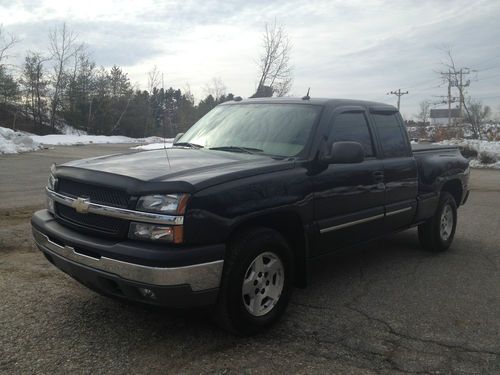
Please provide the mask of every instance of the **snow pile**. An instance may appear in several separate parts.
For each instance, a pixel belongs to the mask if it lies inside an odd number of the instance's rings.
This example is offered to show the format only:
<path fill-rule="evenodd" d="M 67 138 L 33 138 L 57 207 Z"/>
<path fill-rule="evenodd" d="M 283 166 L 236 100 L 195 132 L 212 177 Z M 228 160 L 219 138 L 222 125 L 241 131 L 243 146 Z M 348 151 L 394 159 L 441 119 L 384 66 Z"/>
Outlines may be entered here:
<path fill-rule="evenodd" d="M 57 124 L 56 127 L 59 132 L 65 135 L 86 135 L 88 134 L 86 131 L 77 129 L 65 123 L 60 123 L 62 124 Z"/>
<path fill-rule="evenodd" d="M 500 169 L 500 160 L 498 160 L 494 163 L 489 163 L 487 164 L 481 163 L 481 161 L 477 159 L 471 159 L 469 165 L 471 166 L 469 167 L 478 168 L 489 168 Z"/>
<path fill-rule="evenodd" d="M 146 145 L 150 144 L 157 145 L 161 144 L 161 147 L 154 146 L 150 149 L 159 148 L 163 148 L 163 137 L 132 138 L 123 136 L 104 136 L 69 134 L 57 134 L 41 136 L 19 131 L 14 131 L 8 128 L 0 127 L 0 154 L 11 154 L 39 150 L 45 146 L 64 145 L 72 145 L 121 143 L 140 144 Z M 167 146 L 171 146 L 173 139 L 166 139 Z"/>
<path fill-rule="evenodd" d="M 14 131 L 12 129 L 0 127 L 0 154 L 11 154 L 21 152 L 25 152 L 38 150 L 42 147 L 39 143 L 35 142 L 31 137 L 29 133 Z"/>
<path fill-rule="evenodd" d="M 174 138 L 167 138 L 166 137 L 165 142 L 157 143 L 153 143 L 132 147 L 132 149 L 143 150 L 154 150 L 159 149 L 168 148 L 172 147 Z"/>
<path fill-rule="evenodd" d="M 500 142 L 498 141 L 472 140 L 474 139 L 454 139 L 450 140 L 446 140 L 436 143 L 443 145 L 453 145 L 474 150 L 478 153 L 478 159 L 471 159 L 470 164 L 471 167 L 482 168 L 491 168 L 500 169 Z M 492 163 L 481 163 L 481 154 L 485 153 L 489 156 L 496 161 Z"/>
<path fill-rule="evenodd" d="M 37 135 L 31 135 L 31 137 L 34 141 L 47 146 L 58 145 L 79 145 L 88 144 L 131 143 L 149 143 L 158 142 L 163 139 L 159 137 L 137 138 L 132 138 L 124 136 L 114 136 L 92 135 L 76 135 L 54 134 L 52 135 L 39 136 Z"/>

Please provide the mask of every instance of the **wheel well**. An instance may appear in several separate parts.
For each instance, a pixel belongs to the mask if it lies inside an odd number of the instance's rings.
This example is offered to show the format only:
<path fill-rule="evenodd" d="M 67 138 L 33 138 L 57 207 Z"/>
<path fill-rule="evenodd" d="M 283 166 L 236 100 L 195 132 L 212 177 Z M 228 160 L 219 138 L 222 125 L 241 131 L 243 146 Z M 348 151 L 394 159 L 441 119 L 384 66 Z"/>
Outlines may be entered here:
<path fill-rule="evenodd" d="M 457 207 L 460 205 L 463 191 L 462 185 L 460 181 L 456 179 L 448 181 L 444 184 L 441 190 L 441 191 L 445 191 L 449 193 L 454 197 Z"/>
<path fill-rule="evenodd" d="M 287 241 L 293 250 L 295 258 L 295 278 L 294 283 L 296 287 L 305 287 L 307 283 L 307 273 L 306 250 L 307 243 L 304 229 L 302 221 L 298 214 L 291 212 L 282 212 L 276 213 L 268 214 L 249 219 L 237 225 L 231 232 L 230 237 L 232 237 L 242 230 L 247 228 L 256 226 L 268 228 L 274 230 L 282 235 Z"/>

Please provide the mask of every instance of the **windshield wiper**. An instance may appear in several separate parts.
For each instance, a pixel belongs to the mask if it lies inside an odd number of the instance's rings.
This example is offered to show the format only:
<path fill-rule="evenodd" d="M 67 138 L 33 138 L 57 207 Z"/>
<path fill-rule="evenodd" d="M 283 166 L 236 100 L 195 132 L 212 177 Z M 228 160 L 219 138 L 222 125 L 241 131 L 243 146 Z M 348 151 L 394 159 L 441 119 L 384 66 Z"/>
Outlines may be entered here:
<path fill-rule="evenodd" d="M 263 150 L 255 148 L 246 147 L 234 146 L 220 146 L 216 147 L 212 147 L 208 149 L 213 150 L 242 152 L 246 153 L 253 154 L 260 152 L 263 152 Z"/>
<path fill-rule="evenodd" d="M 178 143 L 174 143 L 173 146 L 182 146 L 191 148 L 196 149 L 204 148 L 204 146 L 188 142 L 176 142 Z"/>

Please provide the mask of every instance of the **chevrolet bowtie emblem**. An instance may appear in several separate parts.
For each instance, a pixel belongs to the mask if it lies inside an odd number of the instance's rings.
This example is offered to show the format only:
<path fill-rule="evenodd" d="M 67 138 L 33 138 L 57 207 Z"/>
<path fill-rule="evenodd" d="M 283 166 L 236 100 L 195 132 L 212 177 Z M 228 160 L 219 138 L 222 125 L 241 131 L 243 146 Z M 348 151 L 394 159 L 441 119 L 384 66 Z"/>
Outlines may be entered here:
<path fill-rule="evenodd" d="M 76 199 L 75 199 L 72 204 L 71 206 L 79 213 L 84 213 L 82 214 L 88 213 L 90 203 L 90 199 L 86 198 L 82 198 L 80 197 Z"/>

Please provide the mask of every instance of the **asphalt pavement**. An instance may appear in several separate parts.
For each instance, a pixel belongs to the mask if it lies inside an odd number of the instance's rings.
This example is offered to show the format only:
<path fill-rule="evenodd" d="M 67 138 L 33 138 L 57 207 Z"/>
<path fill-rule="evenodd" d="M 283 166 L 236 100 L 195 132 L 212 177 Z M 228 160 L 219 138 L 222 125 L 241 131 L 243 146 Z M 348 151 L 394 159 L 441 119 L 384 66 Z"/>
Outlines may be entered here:
<path fill-rule="evenodd" d="M 432 254 L 420 248 L 415 230 L 410 230 L 342 255 L 324 258 L 313 265 L 309 288 L 295 290 L 291 303 L 282 321 L 268 332 L 252 338 L 235 337 L 217 328 L 203 311 L 175 311 L 129 304 L 103 297 L 88 290 L 49 264 L 33 244 L 29 224 L 31 213 L 44 205 L 43 190 L 51 163 L 129 150 L 130 145 L 88 145 L 56 148 L 27 154 L 0 156 L 0 374 L 114 373 L 339 373 L 343 374 L 402 373 L 471 374 L 500 373 L 500 171 L 473 169 L 471 177 L 472 192 L 467 204 L 459 209 L 459 222 L 454 243 L 448 253 Z"/>

